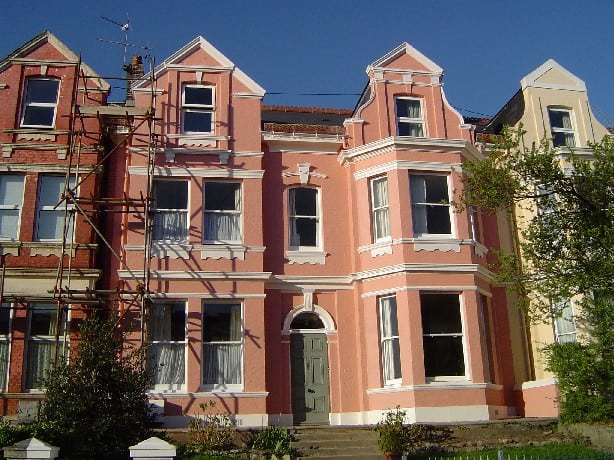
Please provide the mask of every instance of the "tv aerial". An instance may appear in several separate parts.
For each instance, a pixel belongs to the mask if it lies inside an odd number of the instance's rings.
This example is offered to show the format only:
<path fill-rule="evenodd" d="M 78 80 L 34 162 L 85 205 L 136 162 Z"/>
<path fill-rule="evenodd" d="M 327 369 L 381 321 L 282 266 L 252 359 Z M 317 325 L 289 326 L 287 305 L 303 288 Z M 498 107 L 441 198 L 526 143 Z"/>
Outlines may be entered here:
<path fill-rule="evenodd" d="M 127 20 L 124 22 L 117 21 L 106 16 L 101 16 L 101 18 L 110 23 L 118 27 L 119 27 L 120 31 L 124 33 L 124 41 L 118 41 L 99 38 L 98 40 L 103 42 L 120 45 L 123 47 L 123 61 L 124 67 L 126 64 L 127 47 L 138 48 L 150 51 L 150 48 L 146 46 L 132 44 L 128 42 L 128 37 L 131 26 L 129 16 L 127 12 L 126 16 Z"/>

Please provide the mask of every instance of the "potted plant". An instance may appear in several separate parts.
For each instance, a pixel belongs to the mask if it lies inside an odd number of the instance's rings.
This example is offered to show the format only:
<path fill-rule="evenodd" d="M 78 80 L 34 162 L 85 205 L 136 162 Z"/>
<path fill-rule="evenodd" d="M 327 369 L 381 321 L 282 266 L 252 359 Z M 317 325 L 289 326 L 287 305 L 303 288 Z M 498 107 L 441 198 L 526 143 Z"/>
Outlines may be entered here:
<path fill-rule="evenodd" d="M 403 423 L 406 415 L 406 411 L 401 410 L 398 405 L 396 409 L 387 411 L 384 415 L 384 419 L 377 423 L 373 430 L 378 432 L 380 436 L 378 440 L 378 445 L 387 460 L 401 460 L 401 455 L 406 449 L 408 440 L 407 435 L 407 430 Z"/>

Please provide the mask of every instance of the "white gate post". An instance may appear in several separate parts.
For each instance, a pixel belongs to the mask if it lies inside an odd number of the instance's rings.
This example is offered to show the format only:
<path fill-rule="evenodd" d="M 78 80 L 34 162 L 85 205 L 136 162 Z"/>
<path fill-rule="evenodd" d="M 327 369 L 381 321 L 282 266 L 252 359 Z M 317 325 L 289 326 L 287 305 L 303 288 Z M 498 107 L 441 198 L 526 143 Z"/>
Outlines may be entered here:
<path fill-rule="evenodd" d="M 6 460 L 38 459 L 41 460 L 53 460 L 57 458 L 59 454 L 59 448 L 46 443 L 35 438 L 31 438 L 17 442 L 11 446 L 7 446 L 2 449 Z"/>
<path fill-rule="evenodd" d="M 153 460 L 173 460 L 176 455 L 176 447 L 173 445 L 156 437 L 152 437 L 129 448 L 131 460 L 144 460 L 148 459 Z"/>

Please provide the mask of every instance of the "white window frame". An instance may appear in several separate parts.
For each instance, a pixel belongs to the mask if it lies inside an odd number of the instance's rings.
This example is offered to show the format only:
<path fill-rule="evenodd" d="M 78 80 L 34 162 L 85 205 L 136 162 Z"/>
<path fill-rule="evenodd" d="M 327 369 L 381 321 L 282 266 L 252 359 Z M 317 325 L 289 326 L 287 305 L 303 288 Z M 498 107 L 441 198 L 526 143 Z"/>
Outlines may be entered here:
<path fill-rule="evenodd" d="M 0 174 L 0 191 L 2 188 L 6 189 L 18 181 L 12 182 L 6 180 L 9 178 L 14 179 L 19 178 L 21 182 L 21 190 L 19 202 L 7 203 L 6 202 L 5 196 L 0 196 L 0 217 L 5 213 L 8 215 L 14 214 L 17 210 L 16 225 L 14 231 L 9 234 L 0 235 L 0 240 L 6 240 L 15 241 L 19 239 L 20 232 L 21 216 L 24 195 L 25 183 L 25 176 L 9 174 Z M 1 183 L 6 181 L 6 183 Z"/>
<path fill-rule="evenodd" d="M 396 295 L 383 296 L 378 298 L 379 338 L 380 336 L 380 356 L 383 382 L 385 386 L 400 386 L 402 383 L 402 374 L 398 325 L 398 312 L 396 299 Z M 389 325 L 390 331 L 386 331 L 384 319 L 384 301 L 392 301 L 392 305 L 394 313 L 389 320 Z M 393 360 L 391 369 L 387 365 L 386 348 L 390 353 L 389 358 Z M 390 376 L 391 371 L 393 372 L 398 366 L 398 376 Z"/>
<path fill-rule="evenodd" d="M 6 367 L 4 373 L 0 373 L 0 392 L 6 391 L 8 388 L 8 383 L 10 368 L 10 357 L 12 341 L 11 338 L 12 332 L 13 310 L 13 304 L 5 302 L 0 305 L 4 315 L 4 309 L 8 310 L 7 328 L 6 333 L 0 333 L 0 346 L 2 349 L 0 355 L 0 360 L 4 361 Z"/>
<path fill-rule="evenodd" d="M 227 243 L 236 244 L 241 244 L 243 240 L 243 185 L 241 182 L 208 180 L 203 183 L 203 232 L 202 236 L 204 244 L 223 244 Z M 215 183 L 235 186 L 235 193 L 239 194 L 237 202 L 235 209 L 210 209 L 206 208 L 207 194 L 207 184 Z M 207 232 L 208 224 L 207 217 L 215 215 L 221 216 L 226 215 L 238 221 L 237 226 L 238 238 L 208 238 Z"/>
<path fill-rule="evenodd" d="M 390 214 L 389 204 L 388 181 L 387 176 L 381 176 L 370 179 L 371 203 L 371 213 L 372 225 L 373 241 L 377 243 L 378 242 L 391 241 Z M 377 192 L 376 188 L 379 183 L 385 183 L 385 193 L 381 203 L 377 203 Z"/>
<path fill-rule="evenodd" d="M 201 337 L 202 341 L 201 372 L 202 390 L 207 391 L 223 390 L 226 391 L 243 391 L 245 375 L 244 368 L 244 318 L 245 310 L 242 302 L 221 302 L 205 301 L 202 305 L 202 326 Z M 240 370 L 239 382 L 228 383 L 224 382 L 216 382 L 214 383 L 205 381 L 205 375 L 207 367 L 205 347 L 210 346 L 222 346 L 224 345 L 232 345 L 240 347 L 239 355 L 240 365 Z M 230 340 L 206 341 L 204 336 L 207 326 L 205 316 L 205 311 L 208 306 L 229 306 L 227 308 L 238 307 L 240 312 L 240 323 L 239 340 Z"/>
<path fill-rule="evenodd" d="M 181 132 L 187 134 L 194 133 L 213 134 L 215 130 L 214 128 L 215 124 L 215 87 L 211 85 L 193 84 L 185 84 L 182 86 L 181 109 Z M 190 131 L 185 129 L 186 123 L 186 114 L 190 113 L 205 114 L 210 114 L 211 118 L 211 124 L 209 130 Z M 211 104 L 199 104 L 186 102 L 186 88 L 192 88 L 207 89 L 211 90 Z"/>
<path fill-rule="evenodd" d="M 26 81 L 24 88 L 22 112 L 20 122 L 20 127 L 27 128 L 54 128 L 57 115 L 57 107 L 59 98 L 60 86 L 60 80 L 56 78 L 38 77 L 29 77 Z M 32 81 L 53 81 L 57 83 L 55 102 L 46 102 L 28 101 L 28 87 Z M 26 114 L 29 108 L 45 108 L 53 110 L 52 122 L 49 124 L 45 124 L 39 125 L 26 123 Z"/>
<path fill-rule="evenodd" d="M 148 333 L 148 342 L 149 346 L 148 353 L 152 348 L 161 347 L 182 348 L 181 355 L 182 362 L 180 363 L 183 370 L 181 382 L 178 381 L 162 383 L 156 381 L 157 373 L 152 370 L 152 379 L 153 389 L 159 391 L 167 391 L 184 390 L 186 385 L 187 339 L 187 302 L 183 301 L 176 301 L 153 301 L 150 308 L 150 321 Z M 169 307 L 171 308 L 176 305 L 183 305 L 183 340 L 172 340 L 172 337 L 168 339 L 157 340 L 152 338 L 153 330 L 151 323 L 154 313 L 154 309 Z M 148 367 L 151 368 L 151 357 L 148 355 Z M 172 324 L 173 319 L 172 314 L 170 320 Z"/>
<path fill-rule="evenodd" d="M 190 220 L 189 216 L 190 190 L 190 184 L 188 180 L 167 179 L 161 178 L 154 178 L 154 196 L 157 197 L 157 184 L 163 182 L 168 183 L 181 184 L 186 186 L 186 198 L 185 207 L 181 208 L 162 208 L 158 206 L 158 202 L 154 200 L 153 215 L 153 225 L 154 225 L 152 237 L 154 241 L 159 242 L 183 243 L 189 241 L 189 236 Z M 157 237 L 161 235 L 156 235 L 156 226 L 160 219 L 164 220 L 164 215 L 173 215 L 175 214 L 182 214 L 185 222 L 184 234 L 179 238 L 167 235 L 163 235 L 162 239 Z M 159 225 L 163 227 L 164 221 Z M 165 230 L 161 233 L 167 233 Z"/>
<path fill-rule="evenodd" d="M 74 211 L 75 207 L 72 203 L 63 202 L 58 205 L 61 199 L 59 195 L 56 200 L 51 197 L 43 197 L 41 190 L 43 182 L 52 178 L 56 178 L 65 185 L 65 176 L 53 175 L 49 175 L 45 174 L 38 177 L 38 184 L 36 208 L 36 223 L 35 240 L 45 242 L 58 242 L 63 240 L 63 235 L 56 236 L 52 238 L 41 238 L 40 233 L 40 226 L 41 218 L 43 213 L 62 213 L 61 219 L 63 220 L 65 209 L 67 209 L 68 215 L 66 216 L 68 224 L 66 231 L 66 240 L 70 242 L 74 235 L 75 227 L 75 219 L 70 217 L 70 213 Z M 72 175 L 69 179 L 69 186 L 71 190 L 75 188 L 76 178 Z M 40 204 L 44 200 L 47 204 Z M 63 193 L 64 189 L 60 192 Z"/>
<path fill-rule="evenodd" d="M 425 333 L 424 328 L 424 320 L 422 320 L 423 329 L 422 333 L 425 371 L 425 377 L 427 382 L 447 381 L 466 381 L 468 378 L 468 372 L 469 372 L 467 351 L 464 312 L 462 295 L 460 293 L 448 292 L 433 292 L 425 291 L 420 294 L 421 317 L 424 308 L 428 308 L 423 303 L 423 296 L 453 296 L 458 298 L 459 320 L 460 331 L 452 332 L 430 333 Z M 437 375 L 431 376 L 427 375 L 426 366 L 427 359 L 434 359 L 427 355 L 424 344 L 428 338 L 435 338 L 438 337 L 448 337 L 455 338 L 460 337 L 461 341 L 461 347 L 463 367 L 463 374 L 453 375 Z"/>
<path fill-rule="evenodd" d="M 567 108 L 561 107 L 547 107 L 549 122 L 552 138 L 552 142 L 554 147 L 576 147 L 577 141 L 576 143 L 575 123 L 572 110 Z M 567 114 L 569 119 L 569 122 L 571 126 L 570 128 L 566 128 L 563 126 L 554 126 L 551 114 L 553 112 L 559 112 Z M 561 144 L 555 141 L 555 134 L 563 134 L 565 137 L 565 143 Z M 567 135 L 572 134 L 573 145 L 567 145 Z"/>
<path fill-rule="evenodd" d="M 553 310 L 555 315 L 553 321 L 555 337 L 555 341 L 558 343 L 577 342 L 577 328 L 574 309 L 572 301 L 568 299 L 555 304 L 553 302 Z"/>
<path fill-rule="evenodd" d="M 322 233 L 321 216 L 322 212 L 321 201 L 321 192 L 319 188 L 315 187 L 296 186 L 289 189 L 288 192 L 288 210 L 289 224 L 288 228 L 289 246 L 289 251 L 319 251 L 322 247 Z M 315 215 L 299 214 L 292 209 L 293 197 L 296 194 L 296 190 L 302 190 L 302 189 L 315 191 Z M 308 245 L 294 244 L 298 235 L 295 235 L 293 230 L 296 226 L 296 219 L 307 219 L 315 221 L 315 245 Z"/>
<path fill-rule="evenodd" d="M 439 174 L 418 174 L 410 172 L 409 176 L 410 186 L 410 196 L 411 204 L 412 224 L 414 237 L 421 237 L 450 238 L 454 237 L 455 232 L 453 214 L 453 210 L 451 205 L 450 190 L 450 176 Z M 418 201 L 413 192 L 417 178 L 436 177 L 445 178 L 447 193 L 447 203 L 437 202 L 430 202 L 425 199 L 425 201 Z M 443 207 L 447 208 L 450 227 L 449 233 L 428 233 L 428 207 Z M 427 229 L 423 232 L 418 232 L 416 223 L 421 213 L 424 214 L 426 220 L 421 226 Z M 426 198 L 427 186 L 424 181 L 424 194 Z M 422 208 L 425 208 L 424 213 L 417 211 Z"/>
<path fill-rule="evenodd" d="M 32 335 L 32 317 L 38 306 L 43 308 L 38 309 L 52 311 L 52 315 L 57 313 L 58 305 L 51 303 L 43 303 L 32 303 L 28 305 L 28 324 L 27 345 L 23 375 L 23 385 L 25 391 L 31 391 L 42 390 L 43 386 L 37 386 L 33 376 L 28 376 L 28 369 L 30 361 L 32 358 L 32 349 L 35 344 L 45 343 L 51 347 L 55 347 L 55 333 L 51 334 L 42 334 Z M 69 341 L 70 321 L 70 308 L 67 313 L 62 315 L 63 324 L 54 326 L 60 328 L 58 338 L 58 360 L 62 359 L 67 360 L 70 340 Z M 39 371 L 42 379 L 46 371 L 52 367 L 53 363 L 52 356 L 51 361 L 46 363 L 44 369 Z"/>
<path fill-rule="evenodd" d="M 400 96 L 395 98 L 395 111 L 397 134 L 404 137 L 426 137 L 426 127 L 424 115 L 424 107 L 423 100 L 420 98 Z M 414 101 L 418 102 L 420 112 L 419 117 L 411 117 L 398 114 L 398 101 Z M 401 135 L 401 124 L 406 124 L 411 126 L 415 125 L 420 127 L 421 132 L 419 136 Z"/>

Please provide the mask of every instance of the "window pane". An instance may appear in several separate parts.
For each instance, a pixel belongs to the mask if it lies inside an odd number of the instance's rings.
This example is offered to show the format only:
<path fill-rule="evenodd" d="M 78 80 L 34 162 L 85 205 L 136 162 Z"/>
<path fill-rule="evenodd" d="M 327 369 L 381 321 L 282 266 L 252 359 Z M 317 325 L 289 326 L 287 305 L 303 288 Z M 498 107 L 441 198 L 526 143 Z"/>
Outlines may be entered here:
<path fill-rule="evenodd" d="M 9 324 L 10 326 L 10 316 L 11 308 L 9 303 L 2 303 L 0 307 L 0 335 L 9 335 L 10 331 Z"/>
<path fill-rule="evenodd" d="M 298 315 L 291 323 L 290 328 L 293 329 L 324 329 L 325 326 L 320 318 L 316 313 L 305 312 Z"/>
<path fill-rule="evenodd" d="M 19 221 L 19 210 L 0 210 L 0 237 L 7 238 L 16 239 Z"/>
<path fill-rule="evenodd" d="M 205 210 L 240 210 L 240 184 L 231 182 L 205 182 Z"/>
<path fill-rule="evenodd" d="M 55 206 L 59 202 L 64 191 L 65 177 L 61 176 L 39 176 L 39 187 L 38 206 Z M 71 187 L 74 183 L 74 180 L 71 180 Z"/>
<path fill-rule="evenodd" d="M 421 307 L 423 334 L 462 333 L 459 296 L 456 294 L 423 294 L 421 297 Z"/>
<path fill-rule="evenodd" d="M 23 191 L 24 177 L 22 176 L 5 175 L 0 177 L 0 204 L 7 205 L 20 206 L 23 199 Z"/>
<path fill-rule="evenodd" d="M 186 241 L 188 236 L 187 212 L 183 211 L 156 211 L 154 215 L 153 230 L 153 239 L 156 240 L 179 241 Z"/>
<path fill-rule="evenodd" d="M 461 376 L 465 375 L 463 348 L 462 341 L 462 337 L 454 336 L 438 336 L 434 337 L 424 337 L 424 347 L 425 373 L 426 377 L 447 376 Z"/>
<path fill-rule="evenodd" d="M 37 239 L 42 240 L 58 240 L 62 239 L 62 234 L 64 222 L 64 210 L 50 211 L 40 211 L 38 215 L 37 235 Z"/>
<path fill-rule="evenodd" d="M 212 94 L 213 96 L 213 89 L 210 87 L 186 86 L 184 88 L 184 104 L 196 105 L 200 105 L 213 106 Z"/>
<path fill-rule="evenodd" d="M 384 382 L 402 378 L 400 358 L 400 347 L 398 338 L 393 338 L 382 342 L 382 365 L 384 377 Z"/>
<path fill-rule="evenodd" d="M 426 190 L 426 202 L 431 203 L 448 203 L 449 201 L 447 180 L 447 176 L 429 175 L 425 175 L 424 178 Z"/>
<path fill-rule="evenodd" d="M 402 121 L 398 123 L 398 136 L 405 136 L 422 137 L 424 136 L 423 129 L 423 125 L 420 123 L 416 123 L 404 122 Z"/>
<path fill-rule="evenodd" d="M 216 342 L 237 341 L 241 340 L 241 310 L 240 305 L 230 304 L 205 304 L 203 314 L 203 342 Z"/>
<path fill-rule="evenodd" d="M 206 133 L 212 131 L 212 113 L 205 111 L 197 111 L 184 109 L 183 118 L 183 126 L 182 128 L 184 132 L 202 132 Z"/>
<path fill-rule="evenodd" d="M 57 95 L 59 87 L 59 80 L 39 79 L 30 78 L 27 82 L 26 97 L 26 103 L 49 103 L 54 104 L 57 100 Z"/>
<path fill-rule="evenodd" d="M 54 336 L 57 331 L 57 307 L 52 304 L 31 304 L 30 329 L 30 336 Z M 64 331 L 59 331 L 61 335 Z"/>
<path fill-rule="evenodd" d="M 188 185 L 187 181 L 155 180 L 154 187 L 155 205 L 156 209 L 187 209 L 188 197 Z"/>
<path fill-rule="evenodd" d="M 149 325 L 150 329 L 150 341 L 185 341 L 185 305 L 183 302 L 179 303 L 173 303 L 163 304 L 155 302 L 150 309 L 150 321 Z"/>
<path fill-rule="evenodd" d="M 185 383 L 185 343 L 155 343 L 149 345 L 147 350 L 148 358 L 148 369 L 152 376 L 153 383 L 159 385 L 181 385 Z"/>
<path fill-rule="evenodd" d="M 451 234 L 451 224 L 450 220 L 449 207 L 445 206 L 426 206 L 427 220 L 427 232 L 430 234 Z"/>
<path fill-rule="evenodd" d="M 294 208 L 293 211 L 294 215 L 309 216 L 317 216 L 317 190 L 309 188 L 295 188 L 290 191 L 293 195 Z"/>
<path fill-rule="evenodd" d="M 421 111 L 421 105 L 419 100 L 411 99 L 396 99 L 397 117 L 418 118 L 422 118 Z"/>
<path fill-rule="evenodd" d="M 295 218 L 295 231 L 294 240 L 293 244 L 299 246 L 317 246 L 317 223 L 315 219 L 307 218 Z"/>

